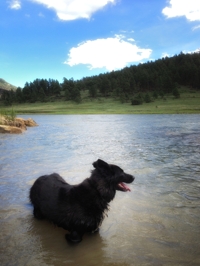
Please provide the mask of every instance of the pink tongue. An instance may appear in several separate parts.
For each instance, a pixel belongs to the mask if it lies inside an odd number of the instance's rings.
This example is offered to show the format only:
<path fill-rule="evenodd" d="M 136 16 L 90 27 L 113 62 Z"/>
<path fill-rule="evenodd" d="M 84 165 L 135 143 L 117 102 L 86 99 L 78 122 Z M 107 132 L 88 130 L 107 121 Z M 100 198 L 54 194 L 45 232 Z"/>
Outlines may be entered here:
<path fill-rule="evenodd" d="M 130 188 L 123 183 L 119 183 L 119 186 L 123 188 L 125 191 L 131 191 Z"/>

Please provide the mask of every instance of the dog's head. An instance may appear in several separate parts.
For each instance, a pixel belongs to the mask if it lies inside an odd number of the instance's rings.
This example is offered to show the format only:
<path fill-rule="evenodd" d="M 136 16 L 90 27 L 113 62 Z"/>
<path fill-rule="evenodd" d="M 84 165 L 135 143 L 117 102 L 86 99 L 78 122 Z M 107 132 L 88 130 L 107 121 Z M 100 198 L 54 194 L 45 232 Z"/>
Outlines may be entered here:
<path fill-rule="evenodd" d="M 93 163 L 93 165 L 96 170 L 100 175 L 100 178 L 99 176 L 97 177 L 102 179 L 98 181 L 100 182 L 102 187 L 102 191 L 106 191 L 108 195 L 110 193 L 110 199 L 111 201 L 114 197 L 116 190 L 122 191 L 125 192 L 130 191 L 130 188 L 124 183 L 131 183 L 133 182 L 135 178 L 131 175 L 124 172 L 119 166 L 111 164 L 109 164 L 100 159 L 97 160 L 97 161 Z"/>

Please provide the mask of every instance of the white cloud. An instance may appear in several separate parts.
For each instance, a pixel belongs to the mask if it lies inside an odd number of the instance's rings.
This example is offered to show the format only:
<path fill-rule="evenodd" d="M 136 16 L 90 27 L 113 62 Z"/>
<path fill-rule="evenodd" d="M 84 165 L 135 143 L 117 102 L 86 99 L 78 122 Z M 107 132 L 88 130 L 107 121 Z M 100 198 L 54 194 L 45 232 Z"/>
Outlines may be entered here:
<path fill-rule="evenodd" d="M 11 0 L 9 3 L 9 7 L 12 9 L 16 9 L 17 10 L 21 8 L 21 1 L 19 0 Z"/>
<path fill-rule="evenodd" d="M 39 17 L 44 18 L 45 16 L 41 11 L 38 15 Z"/>
<path fill-rule="evenodd" d="M 162 11 L 163 14 L 169 18 L 175 17 L 184 16 L 190 21 L 196 21 L 200 20 L 200 0 L 170 0 L 169 3 L 170 3 L 170 7 L 165 7 Z"/>
<path fill-rule="evenodd" d="M 136 41 L 132 38 L 129 38 L 128 41 L 132 42 Z"/>
<path fill-rule="evenodd" d="M 199 29 L 200 29 L 200 25 L 198 25 L 192 28 L 193 31 Z"/>
<path fill-rule="evenodd" d="M 107 5 L 109 3 L 113 3 L 117 0 L 32 0 L 32 2 L 34 2 L 45 5 L 47 8 L 54 9 L 59 19 L 64 20 L 73 20 L 81 18 L 84 18 L 89 19 L 93 13 Z"/>
<path fill-rule="evenodd" d="M 144 49 L 140 48 L 134 44 L 124 40 L 117 35 L 113 38 L 102 39 L 92 40 L 94 41 L 89 40 L 85 42 L 81 43 L 76 47 L 71 48 L 68 57 L 68 59 L 63 63 L 73 66 L 80 64 L 84 64 L 88 66 L 89 69 L 100 68 L 105 68 L 109 71 L 120 69 L 124 67 L 128 64 L 134 62 L 139 62 L 144 59 L 148 59 L 152 53 L 152 49 Z"/>
<path fill-rule="evenodd" d="M 196 53 L 200 53 L 200 48 L 198 48 L 192 51 L 186 51 L 186 50 L 182 52 L 185 54 L 191 54 Z"/>
<path fill-rule="evenodd" d="M 171 57 L 170 56 L 168 53 L 164 52 L 165 53 L 162 53 L 161 57 L 163 58 L 167 57 Z"/>

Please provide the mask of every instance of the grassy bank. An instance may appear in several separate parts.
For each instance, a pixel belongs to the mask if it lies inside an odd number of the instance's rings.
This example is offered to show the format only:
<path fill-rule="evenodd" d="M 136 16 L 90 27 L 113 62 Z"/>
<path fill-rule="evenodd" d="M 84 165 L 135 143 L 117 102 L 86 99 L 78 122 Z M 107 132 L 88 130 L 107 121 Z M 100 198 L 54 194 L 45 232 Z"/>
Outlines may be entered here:
<path fill-rule="evenodd" d="M 171 95 L 165 96 L 165 100 L 160 98 L 152 102 L 134 106 L 129 103 L 121 103 L 120 101 L 109 98 L 101 98 L 92 100 L 88 98 L 83 99 L 82 103 L 78 104 L 73 102 L 67 101 L 59 101 L 43 103 L 38 103 L 16 104 L 12 106 L 17 114 L 39 114 L 43 113 L 48 114 L 174 114 L 181 113 L 179 114 L 190 113 L 200 113 L 200 92 L 181 92 L 181 99 L 176 99 Z M 8 105 L 8 107 L 1 105 L 0 108 L 7 109 L 12 109 Z"/>

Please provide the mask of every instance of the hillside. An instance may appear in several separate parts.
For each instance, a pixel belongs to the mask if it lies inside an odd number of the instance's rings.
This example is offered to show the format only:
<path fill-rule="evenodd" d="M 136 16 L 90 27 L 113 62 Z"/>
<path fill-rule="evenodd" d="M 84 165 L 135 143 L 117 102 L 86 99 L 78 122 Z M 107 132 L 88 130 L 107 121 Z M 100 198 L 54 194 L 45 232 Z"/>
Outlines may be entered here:
<path fill-rule="evenodd" d="M 0 91 L 3 90 L 12 91 L 10 90 L 16 91 L 17 87 L 11 84 L 10 84 L 4 80 L 5 79 L 0 78 Z"/>
<path fill-rule="evenodd" d="M 81 80 L 77 80 L 64 78 L 62 83 L 52 79 L 36 79 L 32 82 L 26 82 L 24 88 L 17 88 L 16 91 L 3 91 L 0 101 L 6 105 L 11 105 L 14 103 L 29 103 L 67 101 L 72 101 L 78 103 L 83 103 L 88 100 L 95 101 L 93 100 L 108 99 L 107 98 L 134 105 L 140 105 L 145 102 L 150 103 L 159 98 L 166 99 L 169 95 L 173 95 L 174 98 L 178 99 L 183 92 L 182 88 L 185 88 L 191 92 L 200 92 L 200 53 L 186 54 L 181 53 L 170 58 L 166 57 L 155 61 L 151 61 L 143 64 L 135 65 L 116 71 L 95 76 L 82 78 Z"/>

